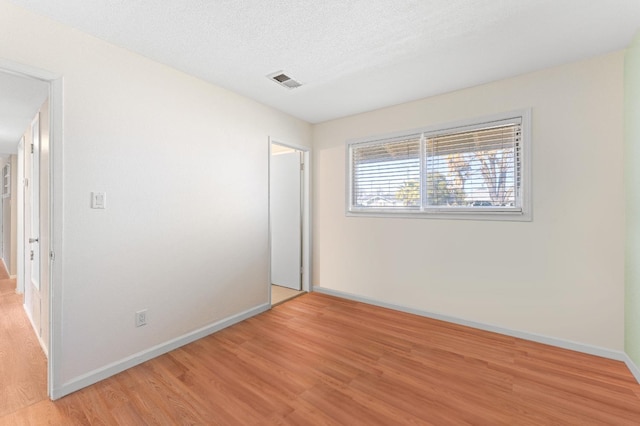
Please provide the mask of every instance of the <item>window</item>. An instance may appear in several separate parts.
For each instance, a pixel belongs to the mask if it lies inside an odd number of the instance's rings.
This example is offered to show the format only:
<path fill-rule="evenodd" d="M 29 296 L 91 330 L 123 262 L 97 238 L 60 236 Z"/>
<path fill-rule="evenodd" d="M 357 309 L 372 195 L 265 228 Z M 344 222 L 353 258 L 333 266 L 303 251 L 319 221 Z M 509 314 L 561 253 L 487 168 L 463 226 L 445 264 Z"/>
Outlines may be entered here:
<path fill-rule="evenodd" d="M 525 110 L 453 125 L 425 128 L 385 137 L 347 142 L 348 174 L 348 214 L 357 215 L 409 216 L 481 219 L 531 220 L 529 180 L 529 139 L 530 111 Z"/>

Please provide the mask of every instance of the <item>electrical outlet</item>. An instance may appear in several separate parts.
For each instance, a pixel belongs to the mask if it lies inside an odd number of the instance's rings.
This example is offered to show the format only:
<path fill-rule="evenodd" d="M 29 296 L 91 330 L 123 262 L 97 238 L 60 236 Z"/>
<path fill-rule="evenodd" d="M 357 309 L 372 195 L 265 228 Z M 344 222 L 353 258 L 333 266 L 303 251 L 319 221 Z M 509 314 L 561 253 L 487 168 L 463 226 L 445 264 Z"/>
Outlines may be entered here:
<path fill-rule="evenodd" d="M 139 327 L 147 324 L 147 310 L 145 309 L 143 310 L 137 311 L 135 314 L 135 323 L 136 327 Z"/>

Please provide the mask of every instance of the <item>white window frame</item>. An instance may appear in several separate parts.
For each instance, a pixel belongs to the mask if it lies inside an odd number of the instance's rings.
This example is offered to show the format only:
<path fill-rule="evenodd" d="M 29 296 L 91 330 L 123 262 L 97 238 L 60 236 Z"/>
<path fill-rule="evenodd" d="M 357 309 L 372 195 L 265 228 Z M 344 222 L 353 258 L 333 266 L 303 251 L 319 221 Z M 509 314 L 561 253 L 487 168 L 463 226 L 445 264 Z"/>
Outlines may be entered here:
<path fill-rule="evenodd" d="M 532 221 L 531 151 L 531 109 L 522 109 L 494 115 L 431 126 L 383 135 L 349 140 L 346 143 L 346 215 L 361 217 L 419 218 L 482 220 L 511 221 Z M 440 209 L 436 208 L 422 209 L 371 207 L 357 207 L 353 205 L 353 189 L 352 148 L 367 145 L 405 139 L 416 135 L 433 136 L 447 133 L 462 132 L 493 125 L 503 121 L 513 120 L 515 118 L 520 119 L 522 135 L 521 144 L 521 158 L 520 191 L 521 210 L 517 211 L 483 207 L 475 208 Z"/>

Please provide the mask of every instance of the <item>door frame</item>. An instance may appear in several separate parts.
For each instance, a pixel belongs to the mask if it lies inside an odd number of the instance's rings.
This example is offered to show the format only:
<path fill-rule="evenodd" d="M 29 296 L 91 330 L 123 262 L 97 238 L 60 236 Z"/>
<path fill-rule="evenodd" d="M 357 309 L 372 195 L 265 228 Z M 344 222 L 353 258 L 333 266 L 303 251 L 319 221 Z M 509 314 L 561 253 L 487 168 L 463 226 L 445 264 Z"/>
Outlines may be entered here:
<path fill-rule="evenodd" d="M 62 302 L 61 298 L 63 273 L 60 261 L 63 257 L 63 223 L 62 219 L 63 206 L 63 75 L 7 60 L 0 59 L 0 70 L 17 75 L 42 81 L 49 84 L 50 154 L 49 161 L 49 188 L 50 198 L 47 206 L 41 206 L 40 215 L 48 214 L 50 226 L 49 247 L 40 247 L 40 262 L 49 262 L 49 296 L 47 301 L 49 308 L 49 332 L 47 366 L 48 375 L 47 386 L 48 396 L 52 399 L 58 399 L 61 395 L 57 390 L 61 386 L 57 357 L 61 353 L 62 319 Z"/>
<path fill-rule="evenodd" d="M 267 281 L 268 289 L 269 305 L 271 306 L 271 218 L 270 210 L 271 194 L 271 168 L 272 144 L 284 146 L 302 152 L 304 166 L 302 174 L 302 235 L 302 290 L 307 292 L 311 291 L 311 221 L 311 151 L 309 147 L 284 142 L 280 139 L 272 137 L 268 137 L 268 185 L 269 201 L 268 218 L 269 230 L 268 234 L 269 256 L 268 262 L 269 266 Z"/>

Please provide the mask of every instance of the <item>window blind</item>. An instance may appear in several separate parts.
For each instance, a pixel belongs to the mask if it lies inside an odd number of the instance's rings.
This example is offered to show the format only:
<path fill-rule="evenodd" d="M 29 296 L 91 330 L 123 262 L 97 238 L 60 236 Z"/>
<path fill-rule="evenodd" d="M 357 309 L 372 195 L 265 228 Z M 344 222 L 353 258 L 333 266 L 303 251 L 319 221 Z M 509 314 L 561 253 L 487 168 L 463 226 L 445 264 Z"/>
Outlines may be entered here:
<path fill-rule="evenodd" d="M 426 206 L 469 207 L 483 207 L 518 208 L 521 177 L 521 123 L 515 122 L 492 127 L 476 129 L 471 131 L 457 132 L 431 137 L 426 140 L 425 159 Z"/>
<path fill-rule="evenodd" d="M 370 212 L 420 214 L 438 216 L 465 217 L 484 218 L 492 215 L 510 220 L 531 220 L 529 181 L 528 149 L 530 114 L 528 110 L 495 116 L 491 119 L 472 121 L 454 125 L 426 128 L 395 135 L 388 138 L 348 143 L 348 212 L 363 213 Z"/>
<path fill-rule="evenodd" d="M 352 188 L 352 205 L 361 208 L 419 208 L 421 203 L 420 190 L 421 167 L 420 144 L 420 135 L 414 135 L 400 140 L 386 141 L 354 147 L 351 152 Z"/>

